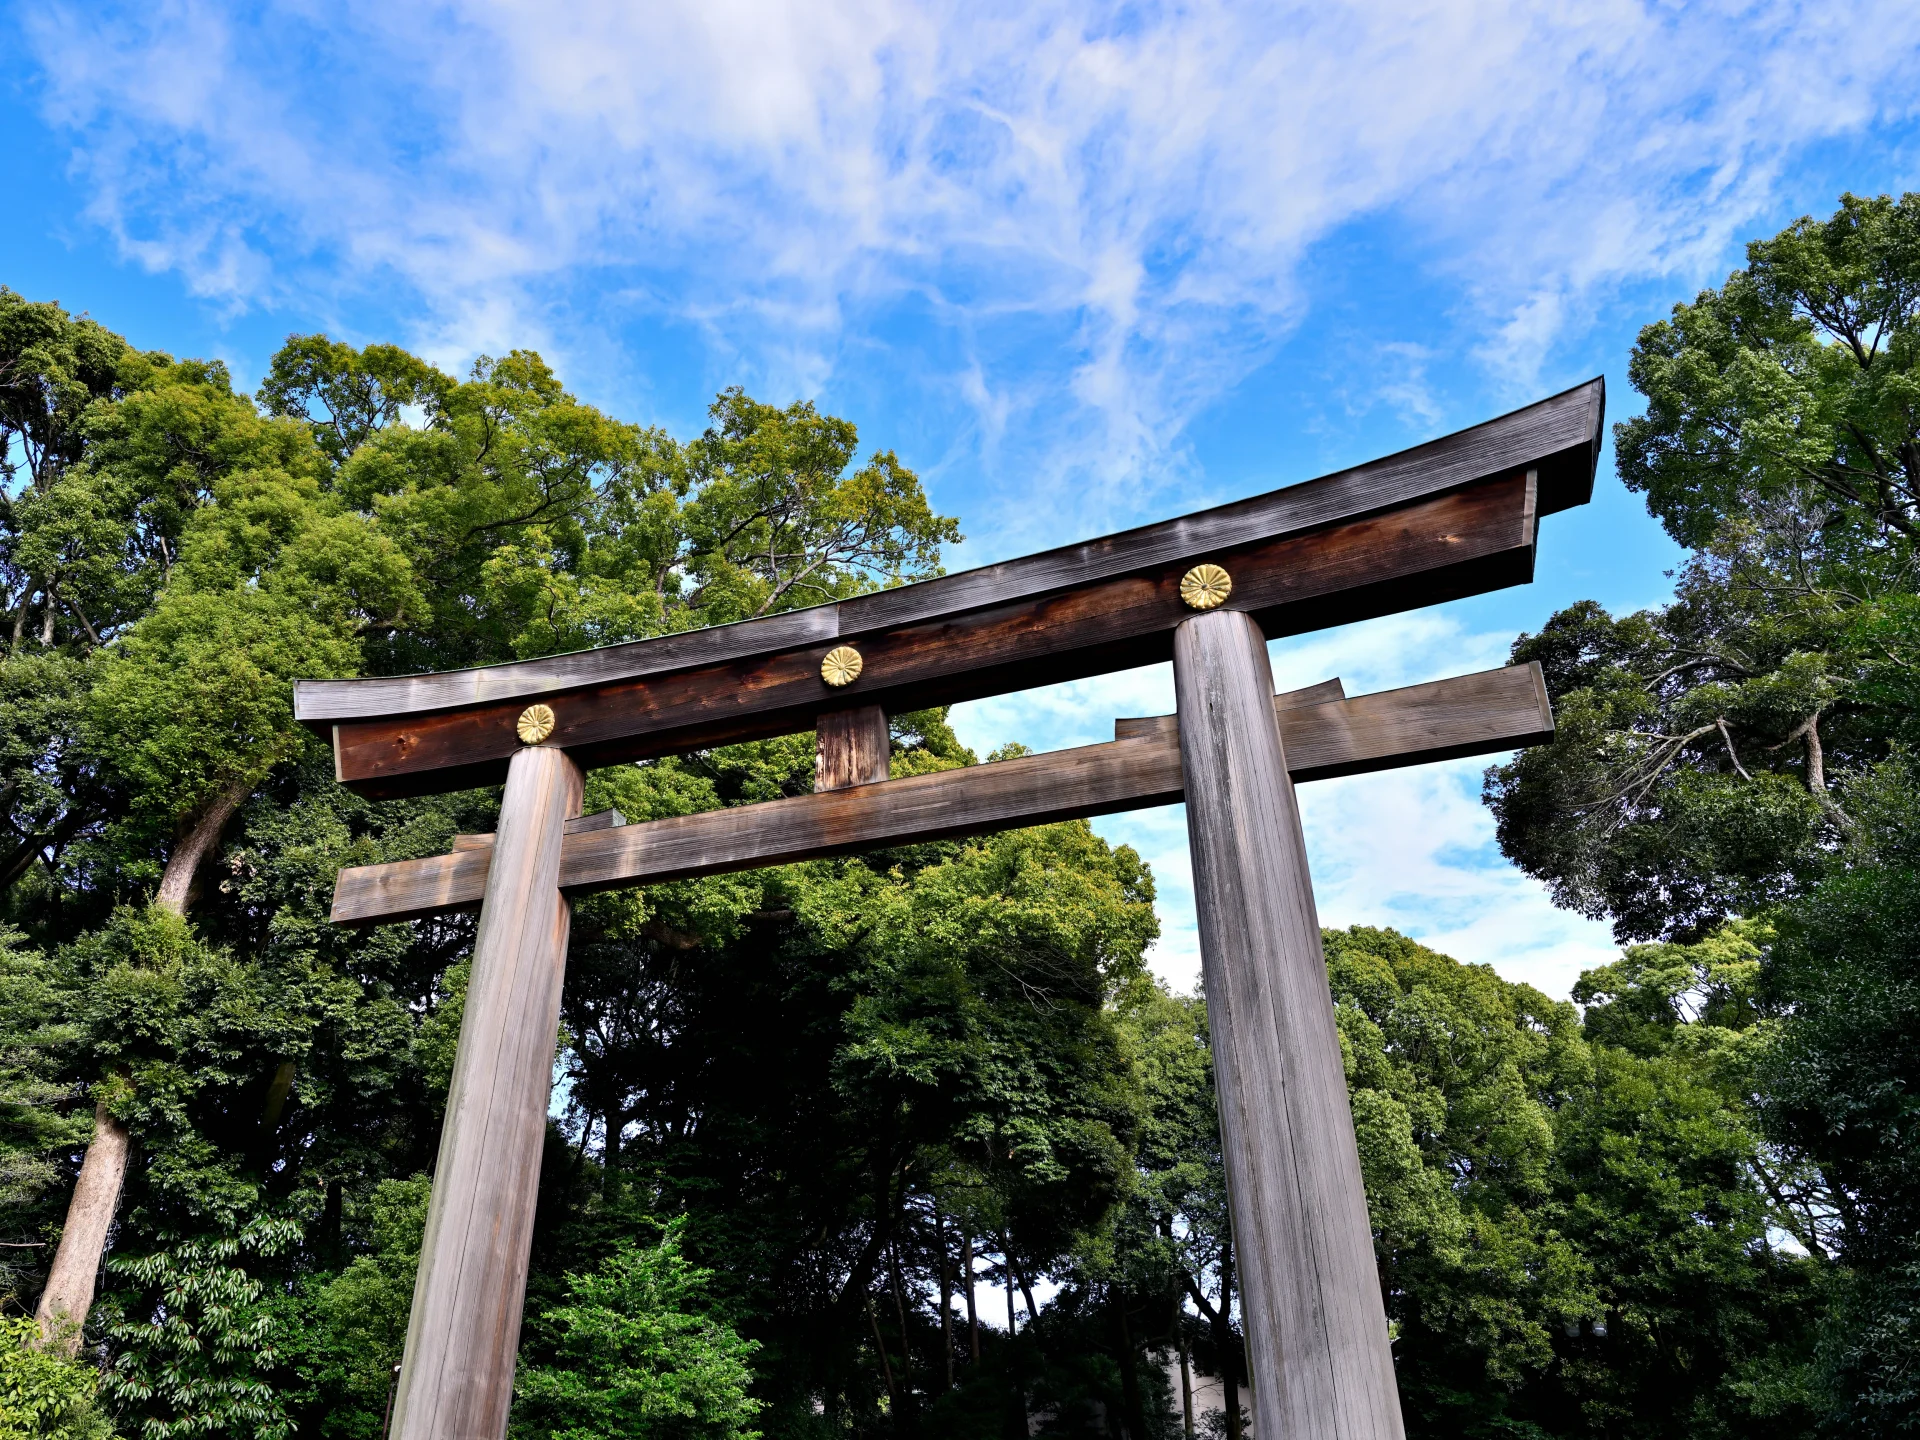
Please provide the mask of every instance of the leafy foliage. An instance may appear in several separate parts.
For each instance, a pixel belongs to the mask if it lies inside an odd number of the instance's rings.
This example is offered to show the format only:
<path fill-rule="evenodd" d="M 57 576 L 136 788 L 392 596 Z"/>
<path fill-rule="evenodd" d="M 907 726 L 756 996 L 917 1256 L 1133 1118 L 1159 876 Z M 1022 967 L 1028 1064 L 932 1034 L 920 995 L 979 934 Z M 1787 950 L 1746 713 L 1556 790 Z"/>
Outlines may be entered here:
<path fill-rule="evenodd" d="M 672 1440 L 758 1440 L 760 1432 L 749 1427 L 764 1405 L 747 1394 L 753 1377 L 747 1363 L 758 1347 L 706 1311 L 706 1289 L 712 1273 L 689 1264 L 680 1249 L 683 1218 L 666 1225 L 658 1243 L 645 1249 L 625 1242 L 591 1274 L 568 1276 L 569 1303 L 545 1312 L 541 1320 L 556 1331 L 554 1365 L 526 1367 L 516 1385 L 520 1409 L 515 1432 L 549 1440 L 598 1440 L 602 1437 L 668 1437 Z"/>
<path fill-rule="evenodd" d="M 217 365 L 137 352 L 90 321 L 0 291 L 0 920 L 0 1172 L 15 1293 L 40 1285 L 94 1101 L 129 1127 L 137 1152 L 83 1359 L 44 1382 L 100 1392 L 127 1435 L 378 1437 L 406 1325 L 474 930 L 461 915 L 349 933 L 325 919 L 338 868 L 432 854 L 495 823 L 497 792 L 370 804 L 336 786 L 326 752 L 290 718 L 290 678 L 456 668 L 722 623 L 932 575 L 955 531 L 892 452 L 863 452 L 845 420 L 722 391 L 705 432 L 685 442 L 583 405 L 533 353 L 482 358 L 460 379 L 396 348 L 293 336 L 251 399 Z M 1494 782 L 1504 837 L 1573 902 L 1618 915 L 1637 947 L 1583 983 L 1585 1014 L 1380 930 L 1328 935 L 1329 965 L 1411 1434 L 1630 1436 L 1797 1435 L 1828 1394 L 1888 1414 L 1914 1309 L 1902 1273 L 1904 941 L 1864 922 L 1884 892 L 1839 884 L 1835 856 L 1896 890 L 1913 619 L 1898 528 L 1808 481 L 1768 522 L 1720 529 L 1670 612 L 1618 621 L 1587 608 L 1531 637 L 1561 704 L 1564 738 Z M 526 1434 L 837 1437 L 1109 1434 L 1173 1440 L 1184 1386 L 1219 1376 L 1223 1403 L 1192 1426 L 1241 1440 L 1247 1370 L 1203 1004 L 1152 979 L 1153 880 L 1138 855 L 1072 824 L 592 897 L 577 905 L 524 1331 L 519 1429 Z M 804 734 L 594 772 L 586 804 L 647 820 L 810 791 L 814 742 Z M 894 775 L 975 764 L 939 711 L 891 717 Z M 1835 1063 L 1841 1014 L 1809 1005 L 1798 967 L 1843 973 L 1881 1054 Z M 1858 1123 L 1846 1157 L 1819 1139 L 1838 1114 Z M 1785 900 L 1805 911 L 1724 925 Z"/>
<path fill-rule="evenodd" d="M 244 1256 L 270 1257 L 293 1244 L 300 1232 L 292 1222 L 254 1219 L 233 1236 L 185 1241 L 144 1255 L 115 1257 L 113 1270 L 136 1283 L 150 1302 L 136 1310 L 125 1305 L 106 1333 L 118 1356 L 102 1380 L 102 1393 L 139 1417 L 132 1430 L 144 1440 L 166 1440 L 203 1433 L 253 1434 L 265 1440 L 280 1440 L 292 1430 L 283 1400 L 266 1377 L 277 1361 L 275 1326 L 262 1304 L 266 1290 L 238 1261 Z"/>
<path fill-rule="evenodd" d="M 0 1440 L 113 1440 L 112 1428 L 94 1405 L 99 1376 L 90 1365 L 38 1346 L 38 1326 L 30 1319 L 0 1320 Z"/>
<path fill-rule="evenodd" d="M 1650 1058 L 1685 1035 L 1744 1102 L 1735 1114 L 1698 1115 L 1698 1129 L 1730 1137 L 1742 1122 L 1761 1142 L 1748 1161 L 1770 1221 L 1818 1262 L 1817 1284 L 1780 1313 L 1824 1311 L 1816 1364 L 1780 1362 L 1739 1382 L 1777 1418 L 1805 1410 L 1848 1434 L 1911 1434 L 1915 1423 L 1915 1180 L 1920 1151 L 1913 1119 L 1920 998 L 1913 989 L 1913 730 L 1920 680 L 1915 545 L 1920 493 L 1920 196 L 1844 199 L 1830 220 L 1805 219 L 1748 249 L 1748 266 L 1641 334 L 1631 372 L 1648 410 L 1615 430 L 1622 475 L 1674 537 L 1696 550 L 1669 606 L 1616 619 L 1589 602 L 1562 612 L 1514 651 L 1543 664 L 1562 724 L 1557 740 L 1489 773 L 1487 789 L 1507 854 L 1551 885 L 1559 902 L 1612 920 L 1622 939 L 1662 940 L 1583 982 L 1588 1028 Z M 1716 1269 L 1699 1247 L 1659 1276 L 1663 1304 L 1686 1293 L 1676 1279 Z M 1651 1096 L 1663 1117 L 1688 1118 L 1689 1103 L 1663 1087 Z M 1719 1280 L 1690 1307 L 1698 1324 L 1730 1291 Z M 1765 1355 L 1784 1342 L 1778 1326 L 1749 1342 Z"/>

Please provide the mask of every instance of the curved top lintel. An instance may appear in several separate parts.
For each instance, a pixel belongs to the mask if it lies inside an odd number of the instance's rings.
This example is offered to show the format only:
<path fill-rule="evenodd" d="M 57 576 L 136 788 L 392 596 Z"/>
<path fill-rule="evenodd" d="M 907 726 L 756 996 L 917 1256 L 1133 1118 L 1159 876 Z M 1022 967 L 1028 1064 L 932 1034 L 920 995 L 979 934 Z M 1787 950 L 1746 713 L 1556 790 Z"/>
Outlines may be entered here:
<path fill-rule="evenodd" d="M 295 682 L 296 719 L 323 733 L 334 723 L 450 711 L 495 702 L 546 696 L 613 681 L 637 679 L 840 639 L 1049 594 L 1278 535 L 1349 520 L 1522 468 L 1538 471 L 1539 513 L 1551 513 L 1589 500 L 1600 448 L 1604 407 L 1604 379 L 1599 377 L 1528 407 L 1378 460 L 1251 498 L 1054 550 L 814 607 L 729 624 L 558 655 L 462 670 L 405 676 Z"/>

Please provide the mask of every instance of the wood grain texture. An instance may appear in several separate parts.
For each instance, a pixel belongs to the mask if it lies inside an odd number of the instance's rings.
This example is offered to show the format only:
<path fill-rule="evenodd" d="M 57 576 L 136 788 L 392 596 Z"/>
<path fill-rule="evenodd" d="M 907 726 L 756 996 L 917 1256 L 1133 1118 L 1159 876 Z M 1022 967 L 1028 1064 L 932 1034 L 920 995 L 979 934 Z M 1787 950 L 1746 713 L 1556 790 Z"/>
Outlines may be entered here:
<path fill-rule="evenodd" d="M 885 711 L 875 704 L 822 713 L 816 721 L 816 793 L 885 781 L 889 776 L 890 738 Z"/>
<path fill-rule="evenodd" d="M 618 809 L 610 809 L 566 821 L 564 833 L 569 835 L 625 825 L 628 821 Z M 492 847 L 496 838 L 493 833 L 461 833 L 453 836 L 452 849 L 454 852 Z"/>
<path fill-rule="evenodd" d="M 1599 378 L 1503 417 L 1348 470 L 1180 518 L 998 564 L 826 605 L 726 626 L 502 665 L 428 675 L 298 683 L 295 715 L 322 733 L 332 721 L 354 721 L 548 697 L 566 690 L 652 676 L 835 641 L 1043 596 L 1090 583 L 1215 558 L 1219 552 L 1360 517 L 1509 473 L 1533 469 L 1539 474 L 1541 514 L 1584 503 L 1590 496 L 1604 416 L 1604 381 Z"/>
<path fill-rule="evenodd" d="M 400 1440 L 500 1440 L 505 1435 L 524 1297 L 570 921 L 570 906 L 558 887 L 565 824 L 580 808 L 582 773 L 562 751 L 528 746 L 510 766 L 495 845 L 449 858 L 477 861 L 488 869 L 485 890 L 390 1433 Z M 577 838 L 621 833 L 605 828 Z"/>
<path fill-rule="evenodd" d="M 1174 641 L 1174 667 L 1196 905 L 1230 1208 L 1243 1298 L 1256 1435 L 1401 1440 L 1404 1433 L 1359 1161 L 1297 805 L 1275 710 L 1265 636 L 1246 614 L 1215 610 L 1184 622 Z"/>
<path fill-rule="evenodd" d="M 1183 792 L 1177 728 L 1156 724 L 1135 738 L 922 776 L 568 836 L 563 843 L 560 884 L 568 893 L 697 876 L 1176 802 Z M 1537 665 L 1499 670 L 1350 699 L 1300 704 L 1326 694 L 1331 683 L 1274 697 L 1296 782 L 1541 743 L 1552 736 L 1552 719 Z M 482 844 L 444 856 L 340 871 L 332 918 L 342 924 L 388 923 L 475 904 L 487 883 L 488 837 L 472 837 Z"/>
<path fill-rule="evenodd" d="M 1234 577 L 1234 607 L 1251 611 L 1270 634 L 1292 633 L 1420 606 L 1527 580 L 1532 573 L 1538 490 L 1530 474 L 1517 474 L 1333 526 L 1215 555 Z M 1041 598 L 872 633 L 859 642 L 865 665 L 858 679 L 831 698 L 836 709 L 869 703 L 899 713 L 1167 659 L 1174 627 L 1190 613 L 1178 595 L 1184 561 L 1156 571 L 1090 584 Z M 588 767 L 810 729 L 828 696 L 819 671 L 824 645 L 637 681 L 624 681 L 551 697 L 558 723 L 549 741 Z M 447 713 L 333 725 L 337 773 L 352 788 L 374 797 L 423 793 L 497 781 L 504 763 L 520 746 L 513 727 L 521 706 L 517 700 Z"/>
<path fill-rule="evenodd" d="M 1345 699 L 1343 682 L 1337 677 L 1275 696 L 1275 711 L 1303 708 Z M 1158 716 L 1117 718 L 1114 722 L 1114 736 L 1116 740 L 1154 736 L 1171 736 L 1177 734 L 1178 718 L 1174 713 Z"/>

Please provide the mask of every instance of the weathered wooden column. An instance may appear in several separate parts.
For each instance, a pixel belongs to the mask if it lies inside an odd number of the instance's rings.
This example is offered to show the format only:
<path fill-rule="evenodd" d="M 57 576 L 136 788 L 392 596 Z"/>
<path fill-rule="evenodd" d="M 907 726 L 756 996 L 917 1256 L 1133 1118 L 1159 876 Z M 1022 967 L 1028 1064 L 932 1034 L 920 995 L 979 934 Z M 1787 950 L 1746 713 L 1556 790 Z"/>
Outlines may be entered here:
<path fill-rule="evenodd" d="M 816 793 L 887 780 L 889 775 L 890 737 L 886 715 L 878 704 L 822 713 L 816 719 Z"/>
<path fill-rule="evenodd" d="M 1296 800 L 1275 715 L 1272 676 L 1262 631 L 1248 615 L 1217 609 L 1183 621 L 1174 636 L 1174 664 L 1189 832 L 1224 1153 L 1259 1440 L 1400 1440 L 1404 1433 L 1357 1152 Z"/>
<path fill-rule="evenodd" d="M 571 908 L 557 886 L 565 823 L 581 809 L 582 772 L 564 752 L 531 744 L 512 756 L 487 880 L 392 1424 L 396 1440 L 500 1440 L 507 1428 L 558 1027 Z"/>

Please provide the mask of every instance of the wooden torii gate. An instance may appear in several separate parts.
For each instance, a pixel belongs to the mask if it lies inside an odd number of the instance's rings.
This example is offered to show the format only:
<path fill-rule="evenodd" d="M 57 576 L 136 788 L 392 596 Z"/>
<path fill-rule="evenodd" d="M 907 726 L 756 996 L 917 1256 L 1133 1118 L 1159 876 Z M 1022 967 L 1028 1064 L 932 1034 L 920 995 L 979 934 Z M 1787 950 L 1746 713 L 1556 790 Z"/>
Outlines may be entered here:
<path fill-rule="evenodd" d="M 1185 800 L 1233 1230 L 1238 1246 L 1257 1436 L 1398 1440 L 1404 1430 L 1293 784 L 1541 742 L 1553 727 L 1538 666 L 1514 667 L 1349 700 L 1337 681 L 1275 697 L 1265 640 L 1530 581 L 1539 517 L 1590 499 L 1605 406 L 1602 380 L 1397 455 L 1231 505 L 1006 563 L 734 625 L 461 672 L 297 684 L 297 717 L 332 740 L 338 780 L 366 796 L 393 798 L 505 782 L 497 836 L 463 837 L 449 855 L 341 871 L 332 919 L 362 926 L 480 905 L 480 921 L 393 1420 L 398 1440 L 500 1440 L 509 1414 L 573 895 Z M 1178 715 L 1117 722 L 1114 742 L 890 781 L 886 716 L 1172 658 Z M 579 815 L 583 769 L 809 729 L 819 737 L 816 794 L 637 824 Z"/>

